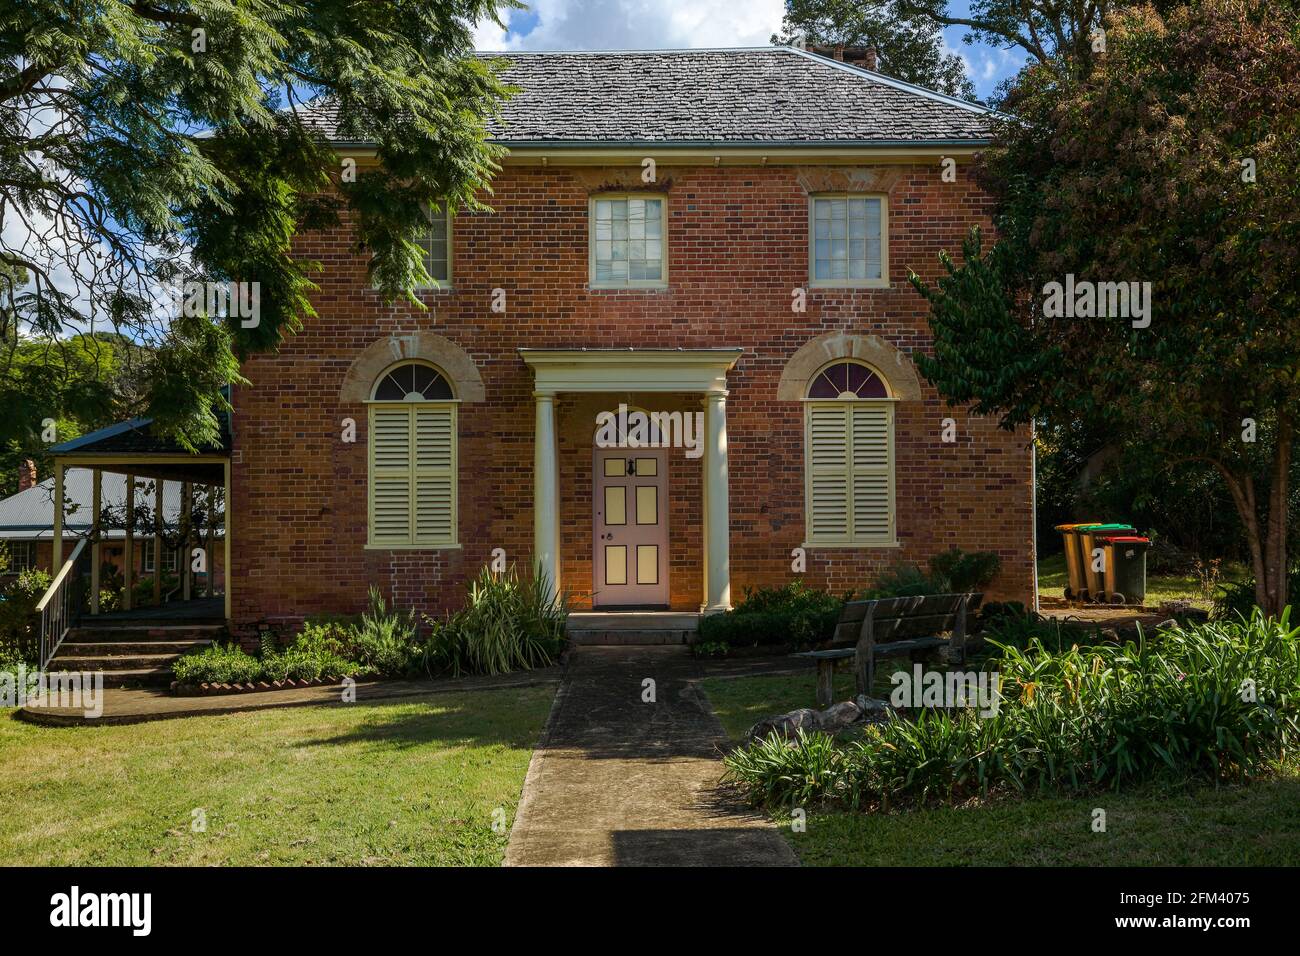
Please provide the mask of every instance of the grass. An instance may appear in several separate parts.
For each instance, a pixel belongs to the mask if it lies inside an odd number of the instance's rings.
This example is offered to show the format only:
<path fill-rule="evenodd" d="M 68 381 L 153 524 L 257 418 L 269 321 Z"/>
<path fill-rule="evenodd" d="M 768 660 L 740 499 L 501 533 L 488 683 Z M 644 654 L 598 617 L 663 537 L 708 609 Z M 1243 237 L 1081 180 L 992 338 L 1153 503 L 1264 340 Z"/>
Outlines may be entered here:
<path fill-rule="evenodd" d="M 1204 595 L 1200 579 L 1195 575 L 1147 575 L 1147 590 L 1143 604 L 1154 607 L 1165 601 L 1182 600 L 1190 601 L 1194 606 L 1208 610 L 1213 605 L 1213 599 Z M 1068 580 L 1064 554 L 1058 554 L 1039 560 L 1038 567 L 1039 595 L 1043 597 L 1064 598 L 1064 590 Z M 1223 582 L 1235 579 L 1245 571 L 1237 567 L 1224 567 Z"/>
<path fill-rule="evenodd" d="M 1241 787 L 1150 787 L 1122 794 L 1107 793 L 1080 799 L 1003 800 L 960 807 L 879 814 L 808 809 L 805 832 L 793 833 L 790 818 L 776 818 L 804 865 L 888 866 L 1019 865 L 1300 865 L 1300 762 L 1292 762 L 1274 777 Z M 727 733 L 737 741 L 758 718 L 813 704 L 816 678 L 811 674 L 792 676 L 761 676 L 707 680 L 701 683 Z M 851 674 L 837 675 L 836 700 L 851 698 Z M 1093 810 L 1106 810 L 1106 832 L 1092 831 Z"/>
<path fill-rule="evenodd" d="M 11 865 L 500 865 L 532 750 L 549 711 L 555 688 L 539 687 L 433 695 L 423 700 L 367 705 L 300 707 L 121 726 L 41 727 L 0 716 L 0 803 L 13 811 L 0 815 L 0 859 Z M 191 829 L 196 809 L 206 817 L 206 833 Z"/>

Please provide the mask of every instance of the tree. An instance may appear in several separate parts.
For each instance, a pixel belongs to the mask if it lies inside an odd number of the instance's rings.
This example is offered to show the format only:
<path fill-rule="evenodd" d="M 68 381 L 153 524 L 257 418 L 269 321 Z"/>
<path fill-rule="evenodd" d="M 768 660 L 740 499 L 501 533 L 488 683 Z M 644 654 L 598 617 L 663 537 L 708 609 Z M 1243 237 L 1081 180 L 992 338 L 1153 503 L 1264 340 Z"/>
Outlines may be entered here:
<path fill-rule="evenodd" d="M 929 89 L 971 100 L 975 100 L 975 89 L 967 74 L 961 57 L 943 52 L 941 29 L 934 21 L 906 17 L 900 12 L 901 0 L 787 0 L 781 33 L 772 35 L 772 44 L 791 45 L 799 41 L 812 45 L 872 48 L 876 51 L 880 72 Z"/>
<path fill-rule="evenodd" d="M 460 0 L 357 4 L 351 0 L 174 0 L 101 4 L 86 0 L 27 0 L 0 11 L 0 298 L 15 327 L 11 340 L 39 343 L 44 358 L 2 382 L 6 400 L 34 405 L 33 414 L 0 416 L 0 443 L 34 444 L 27 421 L 63 416 L 68 351 L 82 337 L 109 330 L 138 344 L 148 388 L 135 408 L 190 449 L 216 437 L 220 387 L 238 379 L 238 360 L 255 351 L 272 349 L 313 314 L 308 298 L 316 264 L 289 256 L 294 231 L 331 227 L 347 209 L 379 290 L 392 299 L 427 281 L 416 242 L 424 226 L 422 202 L 481 208 L 475 197 L 496 167 L 499 150 L 487 142 L 486 122 L 507 92 L 493 66 L 472 56 L 472 26 L 515 0 Z M 375 143 L 382 171 L 356 176 L 302 118 L 304 101 L 323 97 L 334 103 L 344 138 Z M 30 278 L 20 289 L 9 279 L 20 270 Z"/>
<path fill-rule="evenodd" d="M 972 402 L 977 413 L 998 414 L 1007 428 L 1039 418 L 1080 418 L 1105 425 L 1118 438 L 1173 461 L 1201 461 L 1216 471 L 1227 488 L 1243 524 L 1260 607 L 1275 615 L 1287 604 L 1288 526 L 1294 503 L 1292 455 L 1300 400 L 1300 273 L 1293 264 L 1300 235 L 1300 76 L 1300 21 L 1294 1 L 1279 5 L 1250 0 L 1205 0 L 1160 14 L 1150 7 L 1117 11 L 1106 20 L 1108 44 L 1077 82 L 1043 66 L 1025 70 L 1009 103 L 1017 118 L 1000 121 L 979 176 L 996 200 L 997 241 L 985 252 L 978 230 L 966 239 L 961 265 L 944 256 L 946 275 L 932 288 L 913 276 L 913 284 L 930 300 L 935 353 L 919 359 L 922 370 L 953 403 Z M 1072 283 L 1081 306 L 1089 289 L 1118 306 L 1119 282 L 1149 305 L 1147 318 L 1071 318 L 1055 315 L 1056 283 Z"/>
<path fill-rule="evenodd" d="M 949 0 L 900 0 L 900 11 L 904 16 L 942 26 L 959 26 L 968 28 L 965 43 L 978 42 L 1004 48 L 1021 48 L 1032 56 L 1038 63 L 1054 71 L 1071 69 L 1088 63 L 1091 58 L 1094 31 L 1100 26 L 1113 4 L 1106 0 L 1090 0 L 1086 2 L 1064 3 L 1059 0 L 971 0 L 966 16 L 952 15 Z"/>

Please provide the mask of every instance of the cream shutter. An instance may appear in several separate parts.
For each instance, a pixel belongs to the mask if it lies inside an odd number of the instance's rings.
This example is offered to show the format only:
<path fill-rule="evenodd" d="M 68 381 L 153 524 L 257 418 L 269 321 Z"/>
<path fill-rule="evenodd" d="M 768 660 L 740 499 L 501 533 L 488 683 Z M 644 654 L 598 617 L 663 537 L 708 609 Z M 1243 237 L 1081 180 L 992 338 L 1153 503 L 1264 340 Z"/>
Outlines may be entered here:
<path fill-rule="evenodd" d="M 850 412 L 847 403 L 811 404 L 808 410 L 806 452 L 808 456 L 807 497 L 808 505 L 808 533 L 810 540 L 821 543 L 847 543 L 850 537 L 851 522 L 850 507 L 850 449 L 849 438 Z"/>
<path fill-rule="evenodd" d="M 399 546 L 451 544 L 456 543 L 456 407 L 452 404 L 379 404 L 371 405 L 370 432 L 371 451 L 370 540 L 372 544 Z"/>
<path fill-rule="evenodd" d="M 409 544 L 411 537 L 411 420 L 411 405 L 373 405 L 371 409 L 371 484 L 370 535 L 373 544 Z"/>
<path fill-rule="evenodd" d="M 455 543 L 455 491 L 454 487 L 455 407 L 451 405 L 416 405 L 414 409 L 414 428 L 416 455 L 414 474 L 416 493 L 414 540 L 420 543 Z"/>
<path fill-rule="evenodd" d="M 870 403 L 854 403 L 850 405 L 851 414 L 852 476 L 852 538 L 855 542 L 874 541 L 892 541 L 894 537 L 892 495 L 891 429 L 893 409 L 889 405 Z"/>
<path fill-rule="evenodd" d="M 806 467 L 807 539 L 813 544 L 837 546 L 894 542 L 893 471 L 892 450 L 893 404 L 881 402 L 828 401 L 807 403 Z"/>

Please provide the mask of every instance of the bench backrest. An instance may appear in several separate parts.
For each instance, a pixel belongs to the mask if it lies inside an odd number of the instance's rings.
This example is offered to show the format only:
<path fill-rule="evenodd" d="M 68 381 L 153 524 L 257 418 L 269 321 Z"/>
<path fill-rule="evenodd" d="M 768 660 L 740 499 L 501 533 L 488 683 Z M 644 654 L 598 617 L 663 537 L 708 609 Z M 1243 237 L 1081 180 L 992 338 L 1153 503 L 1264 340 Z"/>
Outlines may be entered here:
<path fill-rule="evenodd" d="M 964 600 L 966 615 L 972 614 L 979 606 L 983 597 L 982 593 L 967 593 L 904 597 L 846 602 L 839 618 L 832 643 L 836 645 L 856 644 L 862 629 L 862 622 L 870 612 L 872 619 L 872 638 L 876 644 L 912 638 L 934 636 L 954 629 Z"/>

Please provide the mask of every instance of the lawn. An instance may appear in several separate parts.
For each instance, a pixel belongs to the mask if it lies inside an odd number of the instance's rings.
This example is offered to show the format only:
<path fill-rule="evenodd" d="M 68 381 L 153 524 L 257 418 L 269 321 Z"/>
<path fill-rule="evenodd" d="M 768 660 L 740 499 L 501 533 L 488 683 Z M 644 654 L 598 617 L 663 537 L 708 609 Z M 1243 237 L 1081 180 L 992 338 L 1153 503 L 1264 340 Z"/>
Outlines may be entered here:
<path fill-rule="evenodd" d="M 806 832 L 794 833 L 784 813 L 776 818 L 804 865 L 917 866 L 988 865 L 1300 865 L 1300 765 L 1298 761 L 1271 779 L 1240 787 L 1149 788 L 1120 795 L 1107 793 L 1082 799 L 1003 800 L 972 806 L 892 813 L 807 812 Z M 760 717 L 812 705 L 816 681 L 811 673 L 799 676 L 766 676 L 705 680 L 702 685 L 727 733 L 736 740 Z M 838 674 L 836 700 L 851 698 L 852 678 Z M 1093 809 L 1106 810 L 1106 833 L 1092 832 Z"/>
<path fill-rule="evenodd" d="M 555 688 L 541 687 L 445 694 L 385 704 L 300 707 L 121 726 L 40 727 L 0 715 L 0 803 L 10 810 L 0 816 L 0 860 L 16 865 L 500 865 L 530 756 L 548 714 Z M 206 818 L 206 831 L 195 832 L 196 810 Z"/>
<path fill-rule="evenodd" d="M 1204 595 L 1200 579 L 1195 575 L 1148 575 L 1144 605 L 1154 607 L 1165 601 L 1186 600 L 1198 607 L 1209 610 L 1213 603 L 1213 599 Z M 1064 555 L 1058 554 L 1040 560 L 1038 565 L 1039 596 L 1062 599 L 1067 581 L 1067 574 Z M 1237 567 L 1229 567 L 1224 570 L 1223 579 L 1225 583 L 1244 574 L 1244 569 Z"/>

